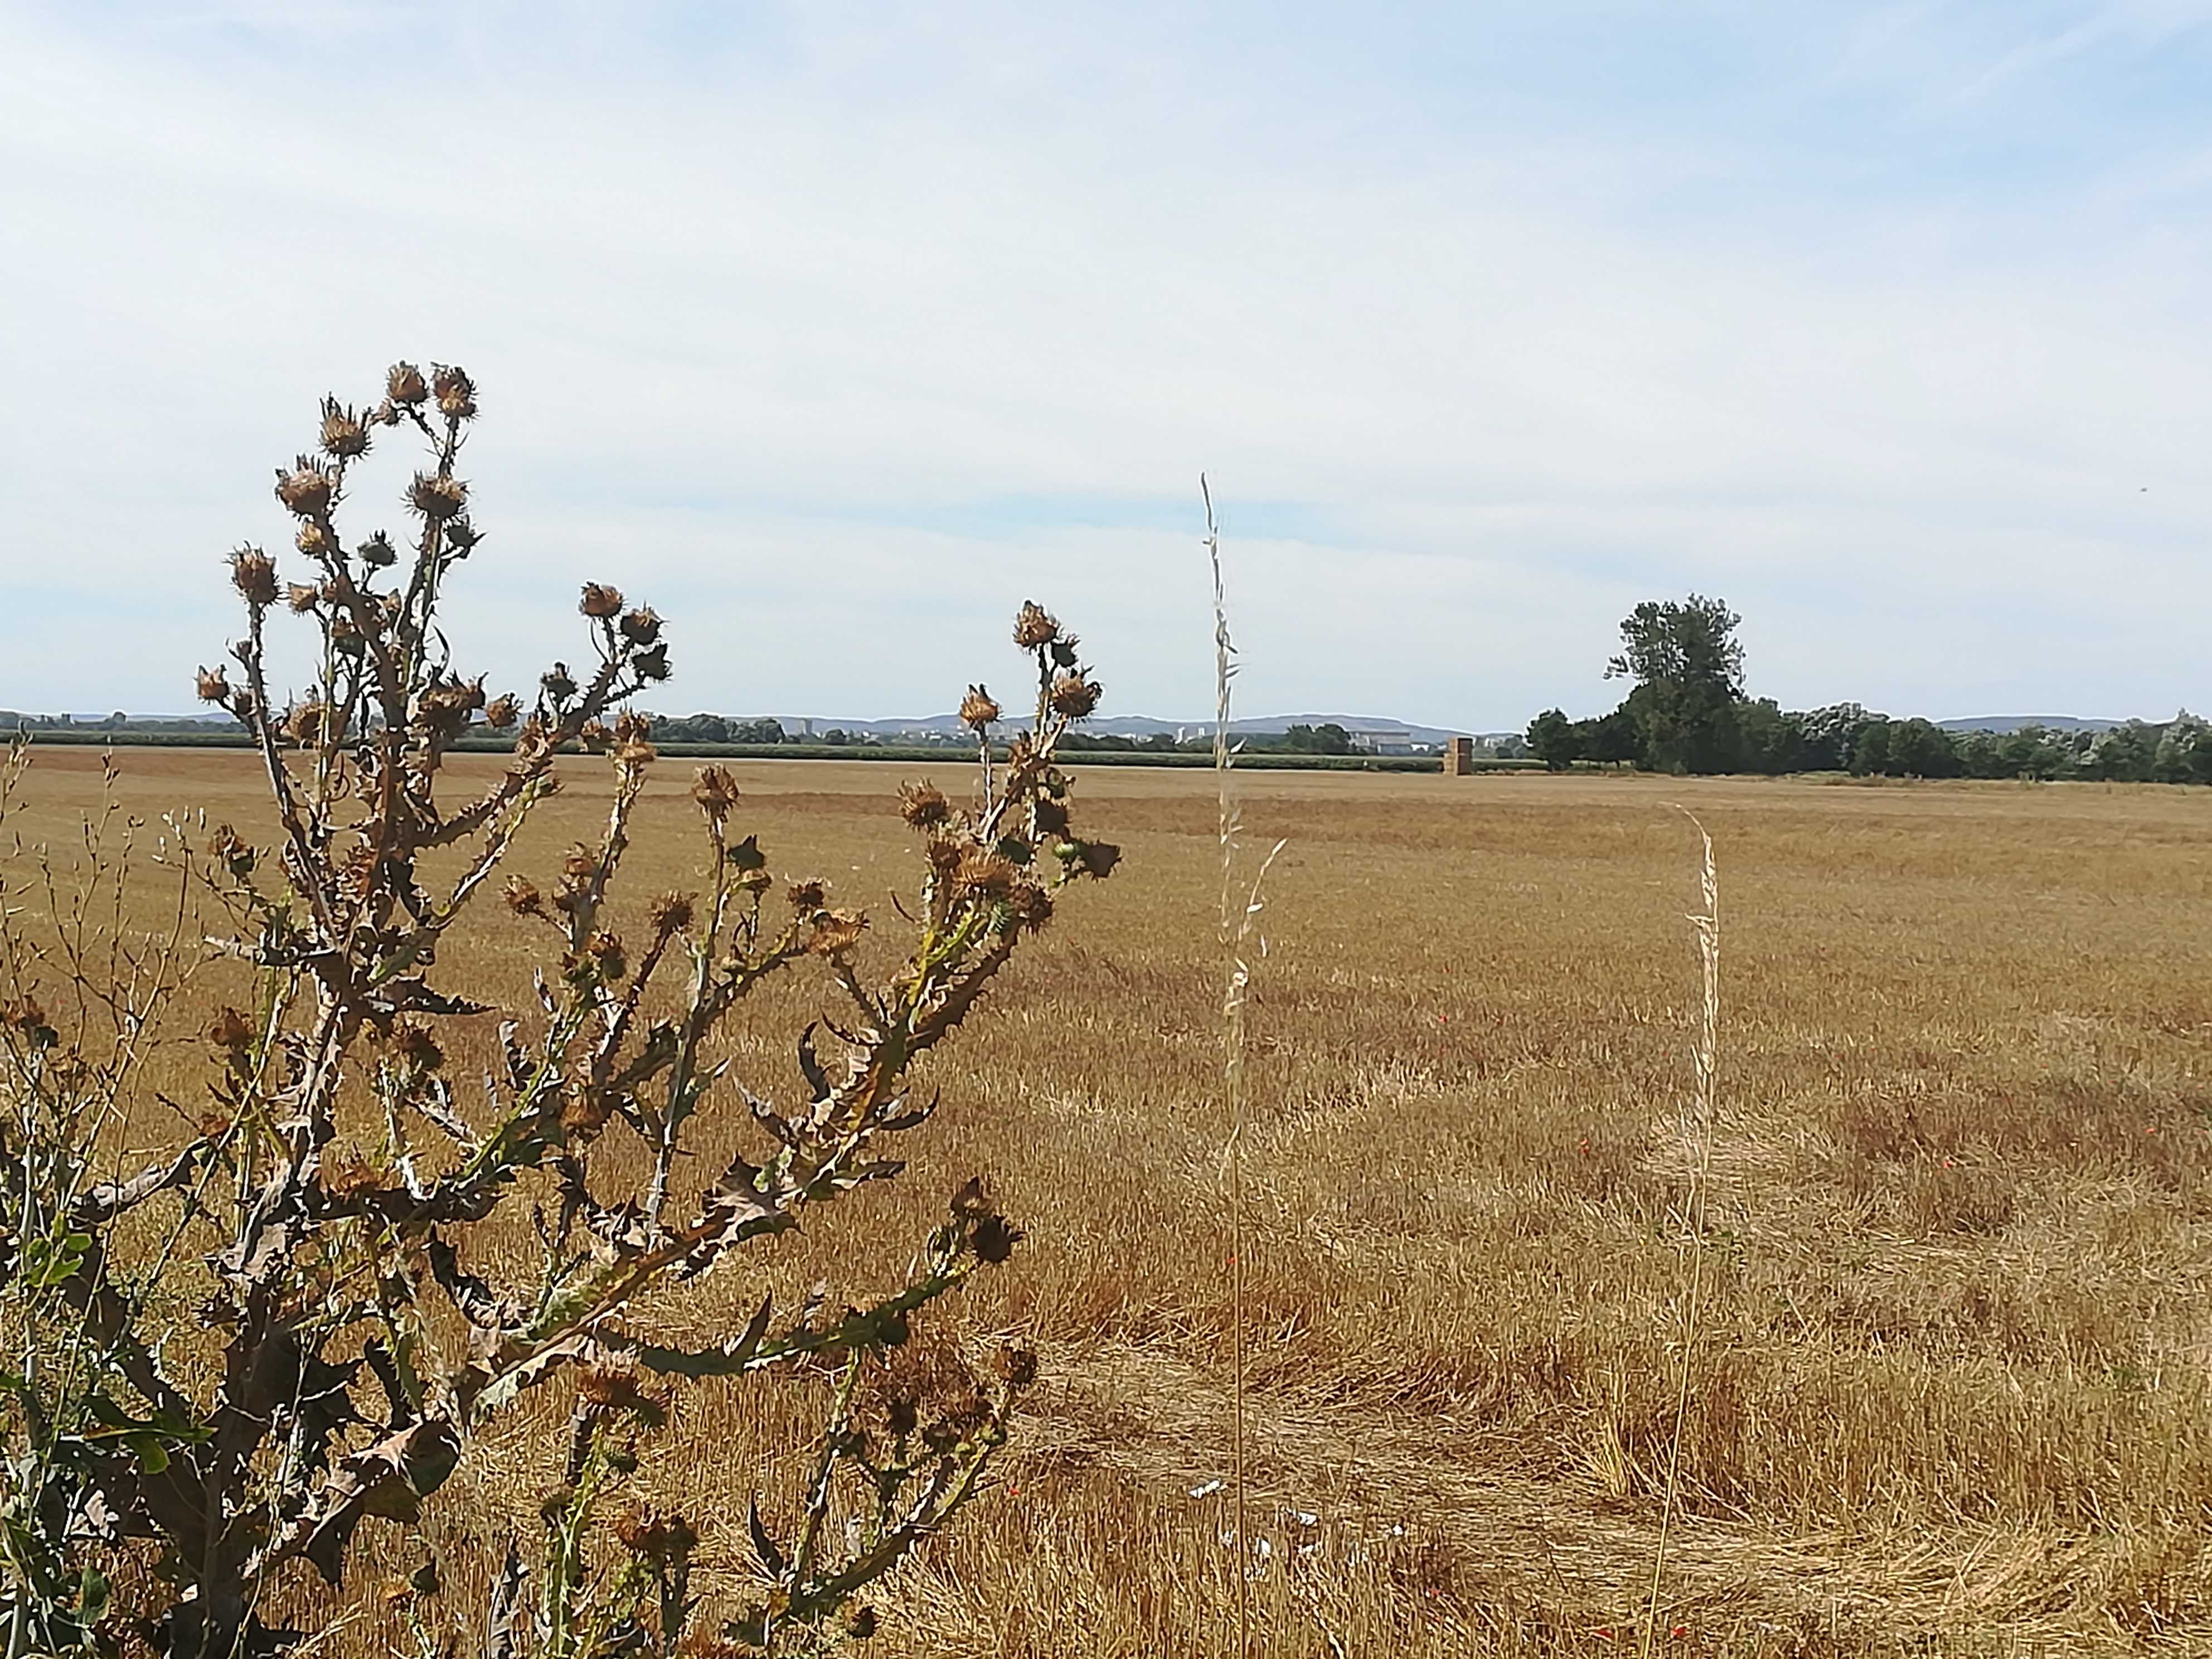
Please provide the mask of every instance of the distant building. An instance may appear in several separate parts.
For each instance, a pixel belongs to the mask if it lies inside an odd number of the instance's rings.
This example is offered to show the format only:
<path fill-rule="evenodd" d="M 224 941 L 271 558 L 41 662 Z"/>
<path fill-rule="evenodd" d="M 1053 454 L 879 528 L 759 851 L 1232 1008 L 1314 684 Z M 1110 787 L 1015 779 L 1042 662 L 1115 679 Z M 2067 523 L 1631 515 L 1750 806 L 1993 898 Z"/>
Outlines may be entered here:
<path fill-rule="evenodd" d="M 1350 729 L 1347 733 L 1356 751 L 1381 755 L 1409 755 L 1416 751 L 1411 731 L 1402 728 L 1374 727 Z"/>

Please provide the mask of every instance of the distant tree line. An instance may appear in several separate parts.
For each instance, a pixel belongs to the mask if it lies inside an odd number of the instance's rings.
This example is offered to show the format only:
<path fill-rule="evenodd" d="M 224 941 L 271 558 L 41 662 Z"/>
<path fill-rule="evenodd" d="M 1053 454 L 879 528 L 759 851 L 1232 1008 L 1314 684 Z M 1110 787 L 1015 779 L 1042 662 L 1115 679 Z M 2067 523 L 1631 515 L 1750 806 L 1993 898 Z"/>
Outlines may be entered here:
<path fill-rule="evenodd" d="M 0 709 L 0 733 L 46 731 L 105 731 L 118 732 L 171 732 L 191 733 L 245 729 L 234 720 L 189 718 L 133 717 L 118 710 L 104 717 L 84 717 L 64 714 L 40 714 Z"/>
<path fill-rule="evenodd" d="M 1751 698 L 1745 690 L 1739 616 L 1721 601 L 1692 594 L 1685 601 L 1646 601 L 1620 625 L 1624 647 L 1607 665 L 1607 678 L 1630 680 L 1632 688 L 1615 710 L 1577 721 L 1556 708 L 1539 714 L 1527 730 L 1528 751 L 1557 771 L 1584 762 L 1650 770 L 1711 774 L 1847 771 L 1858 775 L 2148 781 L 2212 784 L 2212 723 L 2185 711 L 2166 723 L 2132 721 L 2109 730 L 2060 731 L 2031 725 L 2008 733 L 1950 731 L 1922 718 L 1895 720 L 1851 702 L 1807 711 L 1784 711 L 1771 698 Z"/>
<path fill-rule="evenodd" d="M 734 719 L 717 714 L 702 713 L 682 717 L 657 714 L 651 717 L 653 737 L 661 741 L 755 744 L 776 744 L 792 741 L 779 721 L 772 718 Z"/>
<path fill-rule="evenodd" d="M 1359 752 L 1349 732 L 1339 723 L 1325 722 L 1319 725 L 1293 724 L 1283 733 L 1242 732 L 1236 734 L 1235 741 L 1246 751 L 1346 756 Z M 1211 727 L 1198 727 L 1179 739 L 1173 732 L 1163 732 L 1138 736 L 1071 733 L 1061 738 L 1061 747 L 1072 752 L 1079 750 L 1147 753 L 1201 753 L 1212 751 L 1214 740 Z"/>

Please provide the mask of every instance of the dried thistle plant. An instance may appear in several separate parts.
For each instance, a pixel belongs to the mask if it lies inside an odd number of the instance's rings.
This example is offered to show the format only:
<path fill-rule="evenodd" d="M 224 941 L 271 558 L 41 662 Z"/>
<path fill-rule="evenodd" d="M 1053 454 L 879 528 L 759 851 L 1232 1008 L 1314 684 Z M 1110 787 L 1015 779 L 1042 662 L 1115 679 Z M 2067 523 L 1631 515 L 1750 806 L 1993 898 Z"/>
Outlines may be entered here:
<path fill-rule="evenodd" d="M 963 707 L 982 749 L 981 788 L 965 807 L 921 783 L 900 798 L 924 852 L 905 959 L 876 979 L 858 961 L 869 920 L 798 882 L 779 904 L 729 772 L 702 766 L 691 787 L 709 871 L 702 892 L 664 895 L 626 939 L 613 903 L 654 750 L 647 722 L 625 702 L 671 672 L 662 618 L 603 583 L 582 588 L 588 662 L 552 665 L 531 698 L 495 697 L 453 664 L 439 619 L 447 583 L 481 542 L 456 463 L 478 410 L 476 385 L 459 367 L 398 364 L 373 408 L 324 402 L 318 451 L 277 471 L 276 496 L 295 520 L 295 574 L 252 546 L 229 562 L 247 623 L 228 665 L 200 670 L 199 693 L 246 724 L 260 754 L 279 835 L 269 848 L 223 825 L 177 865 L 233 922 L 219 949 L 251 970 L 250 1006 L 223 1008 L 207 1034 L 218 1061 L 195 1133 L 173 1154 L 119 1181 L 34 1172 L 12 1189 L 0 1294 L 31 1346 L 72 1356 L 67 1399 L 26 1382 L 9 1449 L 37 1462 L 63 1410 L 71 1463 L 33 1522 L 41 1587 L 11 1571 L 8 1606 L 78 1607 L 62 1638 L 96 1645 L 112 1631 L 86 1589 L 104 1551 L 149 1539 L 168 1589 L 142 1634 L 175 1659 L 295 1651 L 305 1638 L 269 1614 L 303 1567 L 345 1586 L 364 1523 L 414 1521 L 497 1414 L 527 1390 L 567 1391 L 564 1480 L 547 1504 L 535 1573 L 514 1547 L 497 1571 L 485 1651 L 514 1658 L 778 1649 L 829 1628 L 872 1583 L 975 1494 L 1035 1364 L 1011 1352 L 946 1402 L 909 1395 L 891 1429 L 868 1431 L 859 1416 L 925 1307 L 1012 1250 L 1022 1234 L 970 1181 L 893 1287 L 836 1312 L 760 1306 L 716 1343 L 663 1341 L 640 1308 L 648 1292 L 713 1272 L 855 1188 L 901 1173 L 890 1148 L 933 1109 L 910 1091 L 914 1066 L 957 1028 L 1067 884 L 1109 873 L 1117 849 L 1074 835 L 1054 745 L 1098 697 L 1071 635 L 1032 603 L 1015 626 L 1039 678 L 1034 714 L 992 764 L 998 706 L 979 684 Z M 720 1632 L 695 1630 L 693 1522 L 636 1507 L 623 1489 L 674 1387 L 781 1368 L 819 1372 L 832 1403 L 810 1446 L 797 1534 L 777 1539 L 752 1510 L 760 1585 Z M 796 1036 L 806 1097 L 780 1104 L 746 1088 L 716 1035 L 743 998 L 772 975 L 816 970 L 848 1012 Z M 60 1104 L 61 1077 L 83 1060 L 30 1004 L 34 964 L 3 1028 L 11 1097 L 35 1100 L 0 1130 L 0 1161 L 27 1165 L 93 1129 Z M 488 889 L 544 931 L 532 1008 L 509 1012 L 440 981 L 440 945 Z M 615 785 L 605 829 L 540 881 L 503 870 L 531 810 L 556 788 L 556 757 L 580 749 L 603 755 Z M 346 542 L 337 516 L 373 445 L 404 431 L 428 447 L 403 494 L 412 533 Z M 445 762 L 465 732 L 512 727 L 512 757 L 489 789 L 453 800 Z M 509 1214 L 533 1217 L 543 1248 L 534 1277 L 497 1283 L 474 1242 Z M 687 1188 L 684 1155 L 704 1118 L 738 1116 L 761 1149 Z M 315 630 L 313 682 L 290 696 L 273 685 L 266 635 L 288 613 Z M 498 1062 L 472 1099 L 446 1064 L 458 1023 L 498 1017 Z M 403 1595 L 425 1652 L 450 1651 L 432 1574 Z M 59 964 L 70 993 L 99 998 L 114 970 L 80 959 Z M 173 1322 L 193 1305 L 219 1352 L 194 1365 Z M 642 1152 L 644 1185 L 601 1172 Z"/>

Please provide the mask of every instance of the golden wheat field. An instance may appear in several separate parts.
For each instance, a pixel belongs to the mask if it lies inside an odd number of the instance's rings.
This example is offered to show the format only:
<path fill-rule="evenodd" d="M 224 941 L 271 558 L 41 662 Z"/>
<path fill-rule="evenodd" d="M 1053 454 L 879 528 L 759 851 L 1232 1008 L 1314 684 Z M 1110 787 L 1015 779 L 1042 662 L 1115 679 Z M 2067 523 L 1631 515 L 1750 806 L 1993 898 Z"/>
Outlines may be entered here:
<path fill-rule="evenodd" d="M 1248 1548 L 1230 1542 L 1231 1316 L 1214 781 L 1206 774 L 1078 768 L 1083 822 L 1127 849 L 1113 881 L 1073 892 L 971 1027 L 923 1070 L 944 1101 L 902 1181 L 867 1190 L 673 1306 L 697 1333 L 739 1322 L 768 1287 L 792 1303 L 921 1237 L 959 1182 L 981 1171 L 1028 1240 L 945 1307 L 959 1334 L 1019 1333 L 1044 1370 L 994 1489 L 894 1580 L 873 1650 L 900 1655 L 1231 1655 L 1237 1577 L 1248 1576 L 1254 1651 L 1272 1655 L 1681 1654 L 2212 1652 L 2212 792 L 2078 786 L 1852 786 L 1645 779 L 1239 774 L 1251 854 L 1288 838 L 1271 875 L 1255 987 L 1244 1164 L 1250 1476 Z M 757 833 L 777 873 L 819 875 L 891 933 L 915 854 L 890 805 L 898 766 L 744 763 L 737 834 Z M 788 1507 L 796 1473 L 773 1459 L 796 1383 L 687 1395 L 638 1479 L 698 1517 L 719 1572 L 746 1572 L 745 1502 Z M 386 1528 L 378 1548 L 397 1567 L 433 1550 L 464 1591 L 555 1477 L 561 1404 L 519 1406 L 434 1503 L 419 1543 Z M 1698 998 L 1697 836 L 1677 802 L 1711 833 L 1722 884 L 1722 1044 L 1705 1233 L 1691 1244 L 1686 1110 Z M 262 827 L 264 796 L 250 756 L 124 751 L 118 793 L 152 838 L 168 810 Z M 686 766 L 663 761 L 635 829 L 629 902 L 700 879 Z M 96 756 L 49 750 L 33 766 L 19 835 L 65 852 L 100 789 Z M 526 924 L 489 907 L 441 962 L 447 980 L 527 1005 Z M 540 877 L 605 815 L 607 783 L 592 762 L 572 762 L 512 866 Z M 750 1008 L 738 1066 L 757 1091 L 793 1085 L 793 1022 L 830 999 L 795 978 Z M 194 1032 L 225 994 L 221 969 L 196 979 L 152 1080 L 182 1101 L 206 1063 Z M 1656 1626 L 1644 1619 L 1685 1364 L 1688 1384 Z M 377 1612 L 343 1607 L 331 1651 L 384 1651 Z M 149 1150 L 170 1130 L 150 1108 L 132 1129 Z M 1686 1305 L 1694 1251 L 1705 1288 L 1694 1323 Z"/>

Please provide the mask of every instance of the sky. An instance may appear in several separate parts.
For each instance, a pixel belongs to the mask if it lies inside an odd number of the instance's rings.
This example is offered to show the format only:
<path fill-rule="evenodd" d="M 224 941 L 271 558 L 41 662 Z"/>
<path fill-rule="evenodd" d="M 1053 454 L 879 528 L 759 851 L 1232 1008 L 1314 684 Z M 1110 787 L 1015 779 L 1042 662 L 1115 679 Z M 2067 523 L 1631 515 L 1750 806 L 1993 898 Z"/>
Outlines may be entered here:
<path fill-rule="evenodd" d="M 1618 622 L 1640 599 L 1718 594 L 1741 613 L 1752 691 L 1801 708 L 1851 699 L 1896 714 L 2159 716 L 2211 702 L 2212 0 L 2045 0 L 1875 4 L 1567 0 L 1437 5 L 473 3 L 0 2 L 0 708 L 176 712 L 241 624 L 222 561 L 242 540 L 289 550 L 270 471 L 310 443 L 321 395 L 371 400 L 395 357 L 465 365 L 483 407 L 464 463 L 485 538 L 454 592 L 455 659 L 512 686 L 584 650 L 576 585 L 609 580 L 671 618 L 669 710 L 887 717 L 947 709 L 969 679 L 1019 678 L 1008 622 L 1034 596 L 1081 632 L 1115 713 L 1191 719 L 1211 709 L 1212 662 L 1198 476 L 1218 501 L 1243 714 L 1341 711 L 1481 732 L 1519 727 L 1543 707 L 1601 712 Z M 413 458 L 393 434 L 355 489 L 347 533 L 404 524 L 398 498 Z"/>

